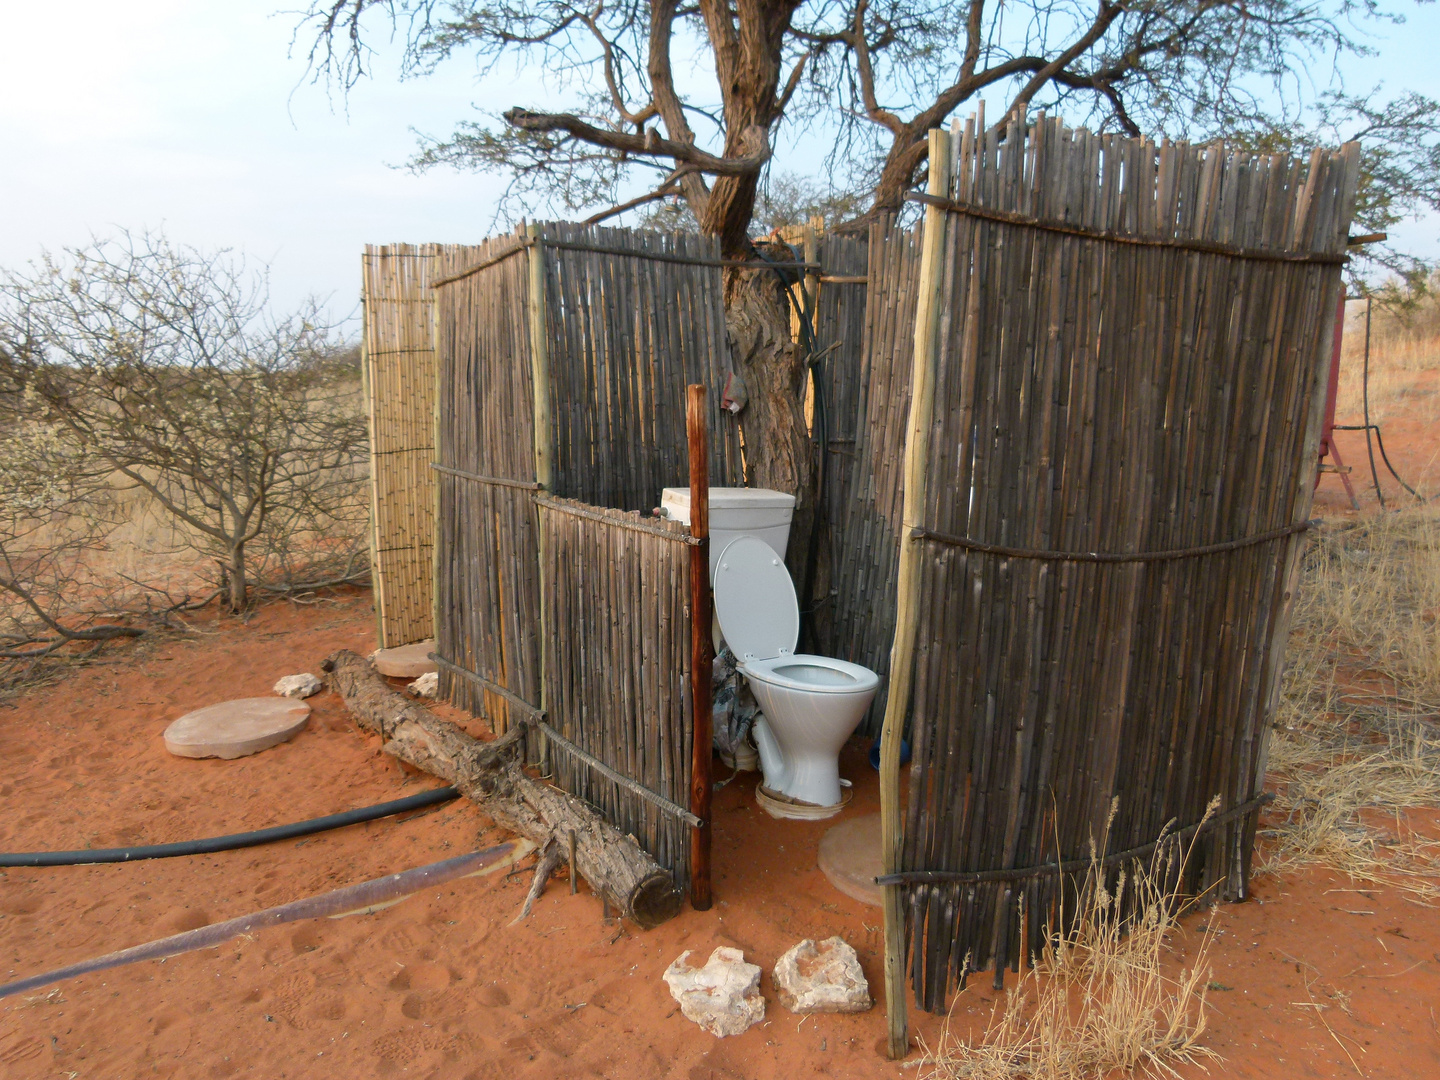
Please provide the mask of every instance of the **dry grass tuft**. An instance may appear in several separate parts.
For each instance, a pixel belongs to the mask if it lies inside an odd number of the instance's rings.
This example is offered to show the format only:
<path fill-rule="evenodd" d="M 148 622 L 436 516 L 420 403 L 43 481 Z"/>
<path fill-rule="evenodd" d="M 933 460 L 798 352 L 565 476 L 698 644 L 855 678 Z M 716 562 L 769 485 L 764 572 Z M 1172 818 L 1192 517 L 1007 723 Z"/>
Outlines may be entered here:
<path fill-rule="evenodd" d="M 1095 856 L 1082 886 L 1075 925 L 1062 934 L 1050 934 L 1034 966 L 993 1010 L 985 1029 L 978 1037 L 957 1034 L 953 1009 L 934 1050 L 922 1043 L 921 1076 L 926 1080 L 1072 1080 L 1104 1076 L 1116 1070 L 1176 1077 L 1175 1067 L 1216 1056 L 1199 1042 L 1206 1028 L 1207 938 L 1203 934 L 1192 966 L 1171 979 L 1164 974 L 1167 943 L 1188 903 L 1177 890 L 1178 868 L 1189 852 L 1173 841 L 1161 845 L 1149 864 L 1116 876 L 1112 890 Z"/>
<path fill-rule="evenodd" d="M 1403 808 L 1440 806 L 1440 513 L 1431 507 L 1418 507 L 1365 519 L 1320 533 L 1307 552 L 1290 645 L 1288 669 L 1270 750 L 1270 779 L 1278 791 L 1273 809 L 1285 817 L 1270 833 L 1274 841 L 1266 868 L 1281 871 L 1316 863 L 1339 869 L 1357 880 L 1390 885 L 1426 899 L 1440 899 L 1440 845 L 1408 829 L 1400 813 Z M 1377 819 L 1389 819 L 1385 829 L 1377 827 Z"/>

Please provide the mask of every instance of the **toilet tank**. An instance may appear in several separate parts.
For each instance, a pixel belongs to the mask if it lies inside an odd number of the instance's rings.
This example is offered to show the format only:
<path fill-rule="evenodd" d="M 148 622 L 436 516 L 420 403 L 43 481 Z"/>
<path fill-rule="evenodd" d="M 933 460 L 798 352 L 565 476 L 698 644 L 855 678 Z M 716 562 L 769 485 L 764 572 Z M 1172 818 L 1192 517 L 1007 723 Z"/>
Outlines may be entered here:
<path fill-rule="evenodd" d="M 709 491 L 709 559 L 712 582 L 719 555 L 731 541 L 742 535 L 750 535 L 762 539 L 783 559 L 785 555 L 795 499 L 793 495 L 770 489 L 725 487 L 711 487 Z M 672 487 L 662 490 L 661 515 L 688 525 L 690 520 L 690 491 L 688 487 Z"/>

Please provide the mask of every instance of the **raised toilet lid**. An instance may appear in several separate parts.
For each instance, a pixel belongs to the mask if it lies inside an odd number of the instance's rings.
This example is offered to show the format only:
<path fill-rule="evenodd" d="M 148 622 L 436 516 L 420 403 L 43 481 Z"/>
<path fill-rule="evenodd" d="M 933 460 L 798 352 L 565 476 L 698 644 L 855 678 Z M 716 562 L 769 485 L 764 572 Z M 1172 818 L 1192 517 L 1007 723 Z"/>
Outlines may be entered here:
<path fill-rule="evenodd" d="M 714 580 L 714 606 L 722 633 L 732 652 L 740 659 L 770 659 L 794 651 L 798 639 L 799 623 L 798 601 L 794 586 L 782 560 L 766 542 L 754 536 L 741 536 L 729 543 L 719 557 Z"/>

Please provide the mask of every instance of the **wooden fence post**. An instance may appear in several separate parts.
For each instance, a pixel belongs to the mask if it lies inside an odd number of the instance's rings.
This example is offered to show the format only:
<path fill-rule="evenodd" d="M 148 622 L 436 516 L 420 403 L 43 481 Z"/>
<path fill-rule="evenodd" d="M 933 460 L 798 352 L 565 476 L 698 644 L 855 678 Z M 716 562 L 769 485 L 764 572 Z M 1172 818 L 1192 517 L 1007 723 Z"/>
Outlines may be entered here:
<path fill-rule="evenodd" d="M 947 213 L 931 205 L 926 210 L 918 288 L 910 404 L 903 469 L 904 488 L 897 589 L 897 614 L 890 662 L 888 694 L 881 736 L 880 788 L 882 807 L 882 854 L 885 873 L 899 872 L 903 837 L 902 810 L 900 803 L 900 749 L 913 678 L 913 660 L 918 629 L 920 578 L 920 550 L 910 531 L 924 524 L 927 471 L 939 342 L 940 291 L 943 275 Z M 904 967 L 906 927 L 902 886 L 884 885 L 885 977 L 889 1057 L 896 1060 L 908 1054 L 907 994 Z M 929 131 L 929 195 L 949 198 L 953 168 L 951 135 L 943 130 Z"/>
<path fill-rule="evenodd" d="M 550 378 L 546 308 L 547 292 L 544 247 L 539 241 L 540 227 L 535 223 L 527 223 L 526 233 L 532 244 L 528 252 L 529 268 L 528 308 L 533 401 L 532 424 L 534 451 L 535 481 L 543 492 L 553 493 L 552 457 L 552 426 L 549 394 Z M 549 704 L 546 689 L 545 652 L 547 639 L 545 587 L 545 545 L 543 532 L 537 528 L 537 538 L 539 605 L 538 619 L 539 707 L 548 714 Z M 537 735 L 541 775 L 549 776 L 549 743 L 542 733 Z"/>
<path fill-rule="evenodd" d="M 708 910 L 712 904 L 711 876 L 712 730 L 712 675 L 711 602 L 709 571 L 707 394 L 704 385 L 687 385 L 686 406 L 690 487 L 690 533 L 699 543 L 690 547 L 691 639 L 691 688 L 693 719 L 692 770 L 690 789 L 690 810 L 702 821 L 691 832 L 691 904 L 698 911 Z"/>

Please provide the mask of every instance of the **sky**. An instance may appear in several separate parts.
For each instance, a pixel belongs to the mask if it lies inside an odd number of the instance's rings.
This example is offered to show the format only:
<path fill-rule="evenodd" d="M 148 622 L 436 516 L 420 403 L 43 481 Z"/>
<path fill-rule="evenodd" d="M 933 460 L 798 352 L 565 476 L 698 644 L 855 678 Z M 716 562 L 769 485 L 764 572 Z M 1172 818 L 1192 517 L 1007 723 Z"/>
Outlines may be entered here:
<path fill-rule="evenodd" d="M 415 129 L 440 137 L 481 108 L 545 102 L 545 88 L 508 70 L 478 82 L 472 64 L 454 60 L 424 79 L 398 80 L 399 48 L 380 51 L 372 78 L 340 97 L 307 79 L 303 48 L 290 55 L 295 16 L 276 13 L 287 0 L 127 0 L 0 0 L 0 267 L 21 267 L 45 249 L 53 252 L 123 230 L 163 229 L 172 241 L 209 249 L 230 248 L 270 268 L 271 300 L 283 312 L 314 294 L 353 332 L 358 305 L 360 255 L 366 242 L 476 242 L 493 231 L 495 205 L 505 183 L 501 177 L 439 169 L 417 174 L 402 167 L 416 150 Z M 1440 34 L 1440 5 L 1406 3 L 1409 23 L 1374 40 L 1382 56 L 1346 66 L 1352 86 L 1378 82 L 1440 96 L 1440 66 L 1432 62 Z M 1396 230 L 1415 253 L 1440 257 L 1440 219 L 1434 218 Z"/>

